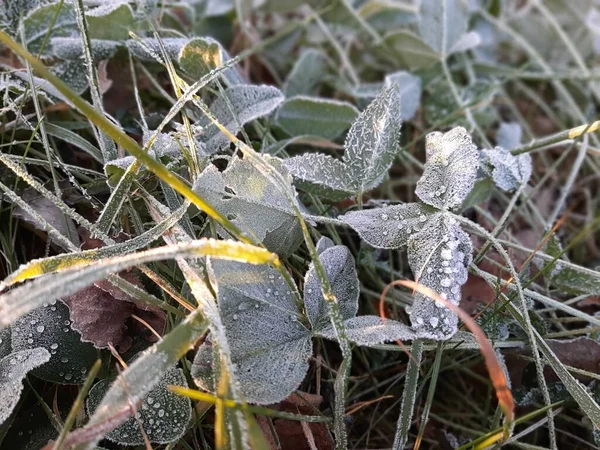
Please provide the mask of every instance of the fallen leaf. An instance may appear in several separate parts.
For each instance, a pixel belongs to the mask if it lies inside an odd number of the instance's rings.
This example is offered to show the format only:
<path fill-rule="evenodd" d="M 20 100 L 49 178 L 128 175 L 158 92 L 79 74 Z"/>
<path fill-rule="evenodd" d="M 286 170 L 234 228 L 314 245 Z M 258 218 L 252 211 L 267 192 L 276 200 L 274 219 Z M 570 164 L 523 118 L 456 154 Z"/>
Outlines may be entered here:
<path fill-rule="evenodd" d="M 141 336 L 148 341 L 156 341 L 156 336 L 142 324 L 132 319 L 131 315 L 136 315 L 148 323 L 152 328 L 160 333 L 164 326 L 166 316 L 162 310 L 144 305 L 138 305 L 133 298 L 104 278 L 70 296 L 62 299 L 69 307 L 73 328 L 79 332 L 83 341 L 91 342 L 98 348 L 107 348 L 110 344 L 118 348 L 121 353 L 127 351 L 131 345 L 134 337 Z M 84 240 L 82 248 L 87 249 L 102 247 L 103 242 L 91 238 L 86 230 L 79 230 Z M 144 288 L 138 276 L 132 270 L 121 272 L 119 276 L 140 288 Z M 122 233 L 114 239 L 120 243 L 126 240 L 126 236 Z"/>
<path fill-rule="evenodd" d="M 113 80 L 108 77 L 107 68 L 108 64 L 108 60 L 103 60 L 99 62 L 97 70 L 98 76 L 98 82 L 100 94 L 103 95 L 110 89 L 113 84 Z"/>

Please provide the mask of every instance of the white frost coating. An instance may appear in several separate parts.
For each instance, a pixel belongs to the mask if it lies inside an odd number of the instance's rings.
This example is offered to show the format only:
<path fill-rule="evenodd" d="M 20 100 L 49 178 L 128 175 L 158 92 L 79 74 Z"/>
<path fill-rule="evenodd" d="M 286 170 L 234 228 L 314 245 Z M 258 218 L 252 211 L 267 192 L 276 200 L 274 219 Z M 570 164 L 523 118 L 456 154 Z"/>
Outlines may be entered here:
<path fill-rule="evenodd" d="M 501 189 L 507 192 L 512 192 L 522 185 L 528 183 L 532 173 L 532 161 L 531 156 L 527 153 L 515 156 L 509 151 L 501 147 L 497 147 L 492 150 L 485 150 L 481 151 L 482 168 L 487 175 L 492 177 L 495 184 Z"/>
<path fill-rule="evenodd" d="M 426 135 L 426 161 L 424 173 L 418 182 L 415 192 L 422 201 L 439 209 L 446 210 L 460 206 L 472 189 L 476 180 L 479 163 L 479 153 L 470 136 L 463 127 L 457 127 L 445 133 L 435 132 Z"/>
<path fill-rule="evenodd" d="M 334 246 L 335 245 L 333 241 L 329 238 L 325 236 L 322 236 L 317 243 L 316 246 L 317 253 L 320 254 L 324 252 L 326 250 Z"/>
<path fill-rule="evenodd" d="M 194 186 L 194 190 L 237 226 L 247 234 L 260 240 L 268 249 L 285 257 L 293 253 L 303 241 L 302 232 L 297 218 L 292 210 L 286 197 L 275 185 L 248 160 L 235 157 L 224 172 L 219 172 L 215 166 L 208 166 L 197 180 Z M 281 166 L 280 160 L 266 157 L 269 161 L 289 183 L 291 189 L 291 179 L 287 173 L 286 168 Z M 224 236 L 228 235 L 223 231 Z"/>
<path fill-rule="evenodd" d="M 399 150 L 399 141 L 401 124 L 399 88 L 395 82 L 380 91 L 376 98 L 355 120 L 348 133 L 345 143 L 345 151 L 343 162 L 322 154 L 307 154 L 288 159 L 284 163 L 300 187 L 333 200 L 341 199 L 353 194 L 357 196 L 378 186 L 387 172 Z"/>
<path fill-rule="evenodd" d="M 431 217 L 431 213 L 422 205 L 417 203 L 408 203 L 399 205 L 350 212 L 343 215 L 338 218 L 357 231 L 361 238 L 370 245 L 377 248 L 396 249 L 406 245 L 411 235 L 421 230 L 427 220 Z"/>
<path fill-rule="evenodd" d="M 396 340 L 411 341 L 417 337 L 414 331 L 408 325 L 392 320 L 385 320 L 376 316 L 358 316 L 345 321 L 344 324 L 348 338 L 353 343 L 363 346 L 370 346 Z M 337 341 L 336 335 L 333 328 L 330 326 L 316 332 L 316 335 L 327 339 Z"/>
<path fill-rule="evenodd" d="M 470 238 L 459 226 L 455 219 L 448 214 L 437 214 L 430 219 L 423 229 L 409 238 L 408 243 L 408 261 L 416 281 L 433 290 L 453 304 L 458 305 L 461 298 L 461 287 L 467 280 L 468 275 L 467 268 L 471 261 L 472 255 L 472 246 Z M 413 328 L 419 337 L 439 340 L 451 337 L 457 330 L 458 318 L 453 312 L 423 294 L 415 293 L 414 301 L 409 313 Z"/>
<path fill-rule="evenodd" d="M 23 388 L 23 380 L 29 371 L 47 362 L 50 358 L 50 354 L 46 349 L 40 348 L 34 348 L 15 352 L 7 356 L 0 360 L 0 424 L 7 420 L 18 402 Z"/>
<path fill-rule="evenodd" d="M 82 39 L 79 37 L 57 37 L 51 39 L 51 45 L 54 54 L 60 58 L 70 60 L 75 60 L 81 58 L 83 54 Z M 96 61 L 111 58 L 116 52 L 121 43 L 117 41 L 104 40 L 98 39 L 91 39 L 92 55 Z"/>
<path fill-rule="evenodd" d="M 354 317 L 358 310 L 359 282 L 355 266 L 355 260 L 347 247 L 339 245 L 328 248 L 321 253 L 319 257 L 336 298 L 342 316 L 345 320 Z M 307 316 L 314 330 L 324 329 L 330 325 L 330 319 L 327 305 L 322 293 L 320 280 L 311 261 L 311 263 L 305 277 L 304 290 L 304 298 Z"/>
<path fill-rule="evenodd" d="M 399 143 L 401 125 L 400 108 L 400 97 L 398 84 L 393 83 L 382 89 L 373 102 L 362 112 L 349 130 L 345 143 L 345 149 L 344 161 L 351 177 L 356 183 L 355 192 L 362 193 L 375 187 L 381 183 L 383 177 L 391 165 L 400 148 Z"/>
<path fill-rule="evenodd" d="M 241 392 L 246 400 L 251 403 L 264 404 L 275 403 L 284 399 L 301 383 L 308 369 L 308 360 L 312 354 L 312 343 L 309 330 L 302 324 L 303 317 L 297 300 L 299 296 L 296 290 L 292 290 L 276 270 L 268 266 L 254 266 L 249 264 L 210 259 L 210 266 L 218 293 L 218 300 L 228 342 L 230 346 L 232 363 L 236 369 L 236 376 Z M 205 348 L 199 353 L 202 360 L 195 360 L 195 367 L 211 362 Z M 196 380 L 209 372 L 205 370 L 201 370 L 192 374 Z M 210 386 L 211 380 L 199 380 L 201 385 Z"/>
<path fill-rule="evenodd" d="M 293 176 L 296 184 L 299 188 L 312 193 L 331 200 L 340 200 L 346 198 L 351 195 L 353 191 L 352 186 L 353 183 L 348 173 L 346 166 L 343 162 L 328 155 L 319 153 L 307 153 L 293 157 L 283 160 L 283 163 Z"/>
<path fill-rule="evenodd" d="M 228 88 L 211 106 L 211 111 L 218 121 L 222 125 L 233 134 L 237 134 L 244 125 L 256 119 L 269 114 L 283 102 L 284 96 L 278 89 L 272 86 L 260 85 L 239 85 Z M 214 154 L 230 143 L 229 139 L 204 116 L 197 125 L 205 127 L 205 132 L 199 139 L 206 144 L 206 151 L 210 154 Z"/>
<path fill-rule="evenodd" d="M 132 54 L 135 57 L 144 61 L 155 61 L 156 56 L 161 54 L 160 46 L 157 39 L 153 38 L 146 38 L 141 39 L 141 43 L 136 40 L 127 40 L 126 45 Z M 161 40 L 167 54 L 171 59 L 176 60 L 181 49 L 184 46 L 189 42 L 189 39 L 183 38 L 162 38 Z"/>
<path fill-rule="evenodd" d="M 522 136 L 522 128 L 519 123 L 515 122 L 503 122 L 497 130 L 496 139 L 498 146 L 510 150 L 517 147 L 521 144 Z"/>
<path fill-rule="evenodd" d="M 108 439 L 121 445 L 144 445 L 144 440 L 140 430 L 140 423 L 143 428 L 150 442 L 157 444 L 167 444 L 179 440 L 185 433 L 191 417 L 191 403 L 188 398 L 175 394 L 168 389 L 168 385 L 174 385 L 187 387 L 186 379 L 181 369 L 171 367 L 160 380 L 148 393 L 144 398 L 141 405 L 137 405 L 138 420 L 131 418 L 126 422 L 104 436 Z M 89 416 L 91 416 L 100 403 L 110 386 L 110 380 L 101 380 L 91 389 L 86 403 Z"/>
<path fill-rule="evenodd" d="M 98 358 L 98 353 L 92 344 L 82 342 L 80 334 L 72 329 L 68 307 L 61 301 L 53 301 L 19 318 L 11 327 L 12 333 L 11 338 L 13 351 L 29 350 L 42 347 L 49 352 L 50 358 L 47 363 L 33 371 L 33 375 L 39 378 L 61 384 L 81 384 L 86 380 L 88 371 Z"/>
<path fill-rule="evenodd" d="M 10 327 L 6 327 L 8 328 L 0 329 L 0 359 L 6 356 L 11 353 L 11 332 Z"/>
<path fill-rule="evenodd" d="M 158 157 L 179 155 L 181 153 L 181 149 L 180 145 L 174 137 L 168 133 L 159 133 L 153 143 L 149 150 L 154 152 Z M 143 145 L 146 146 L 151 137 L 154 135 L 154 131 L 150 130 L 144 130 L 143 137 Z M 184 145 L 183 141 L 181 145 Z"/>

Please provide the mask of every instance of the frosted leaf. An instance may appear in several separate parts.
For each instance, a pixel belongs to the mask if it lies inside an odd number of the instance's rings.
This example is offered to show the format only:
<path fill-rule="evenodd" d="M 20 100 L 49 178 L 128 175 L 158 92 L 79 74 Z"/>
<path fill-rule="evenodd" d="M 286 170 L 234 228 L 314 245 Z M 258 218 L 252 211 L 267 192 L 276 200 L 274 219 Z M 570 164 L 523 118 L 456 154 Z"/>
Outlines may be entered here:
<path fill-rule="evenodd" d="M 445 133 L 435 132 L 426 135 L 426 160 L 424 172 L 417 184 L 415 192 L 422 201 L 439 209 L 447 210 L 460 206 L 471 191 L 475 183 L 479 164 L 479 153 L 470 136 L 464 128 L 457 127 Z"/>
<path fill-rule="evenodd" d="M 34 348 L 15 352 L 7 356 L 0 360 L 0 425 L 8 419 L 19 400 L 23 387 L 23 380 L 28 372 L 45 363 L 50 359 L 50 355 L 48 351 L 42 348 Z"/>
<path fill-rule="evenodd" d="M 308 360 L 312 354 L 312 344 L 309 330 L 302 324 L 303 316 L 298 302 L 299 294 L 286 283 L 278 271 L 269 266 L 253 266 L 248 264 L 211 259 L 210 265 L 226 335 L 231 351 L 231 359 L 236 369 L 236 376 L 241 392 L 246 400 L 251 403 L 266 404 L 279 402 L 295 390 L 302 381 L 308 369 Z M 196 370 L 210 363 L 207 354 L 208 349 L 202 349 L 195 361 Z M 193 373 L 194 378 L 204 377 L 199 381 L 199 385 L 210 386 L 211 380 L 206 378 L 207 370 L 201 370 Z"/>
<path fill-rule="evenodd" d="M 283 160 L 283 163 L 293 176 L 296 184 L 300 189 L 331 200 L 341 200 L 353 194 L 352 186 L 354 182 L 349 175 L 345 164 L 341 161 L 325 154 L 315 153 L 306 153 L 304 154 Z"/>
<path fill-rule="evenodd" d="M 469 17 L 467 7 L 467 2 L 460 0 L 422 0 L 420 4 L 419 17 L 419 31 L 421 36 L 426 43 L 443 58 L 448 56 L 459 49 L 466 46 L 460 42 L 466 39 L 462 36 L 466 33 Z"/>
<path fill-rule="evenodd" d="M 213 354 L 215 350 L 212 344 L 211 336 L 209 335 L 198 349 L 193 361 L 191 369 L 191 374 L 194 379 L 194 382 L 202 389 L 211 392 L 215 392 L 216 390 L 215 380 L 213 368 Z"/>
<path fill-rule="evenodd" d="M 78 94 L 82 94 L 89 86 L 87 75 L 85 70 L 83 70 L 81 61 L 75 60 L 65 60 L 53 65 L 51 69 L 53 73 L 65 83 L 74 91 Z"/>
<path fill-rule="evenodd" d="M 449 49 L 449 54 L 452 54 L 466 51 L 474 48 L 480 45 L 482 40 L 479 34 L 475 31 L 471 31 L 462 35 L 456 43 Z"/>
<path fill-rule="evenodd" d="M 356 184 L 355 191 L 358 195 L 379 185 L 400 149 L 399 142 L 401 125 L 399 87 L 394 82 L 383 88 L 372 103 L 362 112 L 352 126 L 346 138 L 344 160 L 350 175 Z"/>
<path fill-rule="evenodd" d="M 10 327 L 6 327 L 8 328 L 0 329 L 0 359 L 6 356 L 11 353 L 11 332 Z"/>
<path fill-rule="evenodd" d="M 88 24 L 88 31 L 90 39 L 99 39 L 119 41 L 129 39 L 129 30 L 134 30 L 134 24 L 135 20 L 133 11 L 127 2 L 104 2 L 102 5 L 86 10 L 85 14 Z"/>
<path fill-rule="evenodd" d="M 350 212 L 337 217 L 358 232 L 359 236 L 370 245 L 377 248 L 396 249 L 405 246 L 411 235 L 420 230 L 431 215 L 431 211 L 425 206 L 418 203 L 409 203 L 398 205 Z"/>
<path fill-rule="evenodd" d="M 447 214 L 437 214 L 430 219 L 422 230 L 409 238 L 408 243 L 408 261 L 416 281 L 433 290 L 453 304 L 458 305 L 461 298 L 461 287 L 467 280 L 468 275 L 467 268 L 471 261 L 472 253 L 472 246 L 470 238 L 459 226 L 455 219 Z M 413 329 L 419 337 L 434 339 L 449 339 L 457 330 L 458 318 L 453 312 L 423 294 L 415 293 L 413 305 L 410 310 L 410 317 Z"/>
<path fill-rule="evenodd" d="M 144 38 L 139 41 L 135 40 L 127 40 L 126 45 L 133 56 L 141 60 L 153 62 L 155 61 L 155 57 L 161 55 L 161 50 L 157 39 L 153 38 Z M 180 51 L 190 40 L 186 38 L 162 38 L 161 41 L 165 50 L 167 55 L 173 60 L 177 60 Z"/>
<path fill-rule="evenodd" d="M 82 41 L 80 37 L 57 37 L 51 39 L 51 42 L 53 53 L 60 58 L 68 60 L 77 60 L 82 57 L 83 53 Z M 93 39 L 91 42 L 92 54 L 95 61 L 112 58 L 121 44 L 117 41 L 107 40 Z"/>
<path fill-rule="evenodd" d="M 329 248 L 320 253 L 319 257 L 336 298 L 342 317 L 346 319 L 354 317 L 358 311 L 359 282 L 355 266 L 355 260 L 347 247 L 340 245 Z M 304 299 L 307 316 L 314 330 L 319 330 L 327 327 L 330 322 L 328 307 L 322 293 L 320 280 L 311 261 L 305 277 L 304 290 Z"/>
<path fill-rule="evenodd" d="M 317 253 L 320 254 L 324 252 L 326 250 L 330 248 L 335 246 L 335 243 L 329 238 L 325 236 L 322 236 L 317 243 L 316 246 Z"/>
<path fill-rule="evenodd" d="M 222 125 L 233 134 L 237 134 L 244 125 L 256 119 L 269 114 L 280 105 L 284 98 L 283 94 L 276 87 L 263 85 L 238 85 L 226 89 L 222 95 L 213 102 L 210 109 L 218 121 Z M 210 154 L 214 154 L 229 144 L 230 141 L 208 118 L 204 117 L 196 124 L 205 127 L 204 133 L 200 137 L 201 142 L 206 143 L 206 151 Z"/>
<path fill-rule="evenodd" d="M 399 150 L 399 140 L 401 123 L 399 89 L 396 83 L 392 83 L 388 86 L 383 88 L 372 103 L 359 116 L 353 124 L 346 138 L 343 162 L 322 154 L 307 154 L 288 159 L 285 163 L 299 186 L 310 192 L 317 193 L 333 200 L 338 200 L 353 194 L 357 196 L 378 186 L 387 172 Z"/>
<path fill-rule="evenodd" d="M 519 123 L 513 122 L 503 122 L 497 130 L 496 139 L 498 146 L 510 150 L 517 147 L 521 144 L 522 136 L 522 129 Z"/>
<path fill-rule="evenodd" d="M 14 450 L 24 450 L 41 449 L 48 444 L 49 440 L 55 440 L 59 434 L 50 421 L 44 410 L 36 403 L 33 407 L 26 411 L 20 410 L 12 422 L 2 442 L 3 448 Z M 99 447 L 97 450 L 103 450 Z"/>
<path fill-rule="evenodd" d="M 224 172 L 219 172 L 215 166 L 208 166 L 197 180 L 194 186 L 194 190 L 243 231 L 247 234 L 255 237 L 259 240 L 270 250 L 284 256 L 288 256 L 296 250 L 303 240 L 302 232 L 297 218 L 294 214 L 287 199 L 273 183 L 251 163 L 245 159 L 235 157 Z M 285 178 L 288 177 L 286 169 L 276 160 L 265 156 Z"/>
<path fill-rule="evenodd" d="M 528 183 L 532 173 L 532 160 L 530 155 L 526 153 L 515 156 L 509 151 L 501 147 L 497 147 L 492 150 L 481 150 L 481 156 L 482 168 L 487 175 L 492 177 L 495 184 L 501 189 L 507 192 L 512 192 L 522 185 Z"/>
<path fill-rule="evenodd" d="M 422 87 L 421 78 L 414 75 L 408 72 L 402 71 L 390 74 L 385 77 L 385 85 L 397 84 L 399 86 L 400 104 L 400 116 L 402 120 L 409 120 L 414 117 L 421 101 Z"/>
<path fill-rule="evenodd" d="M 48 31 L 48 26 L 56 16 L 53 31 L 53 36 L 70 36 L 76 32 L 77 26 L 74 9 L 72 4 L 66 2 L 62 4 L 56 3 L 41 5 L 37 8 L 28 12 L 26 17 L 22 20 L 27 43 L 28 50 L 34 54 L 40 50 L 40 46 Z M 18 11 L 20 15 L 24 11 Z"/>
<path fill-rule="evenodd" d="M 317 94 L 317 88 L 322 79 L 325 74 L 327 67 L 327 60 L 324 54 L 320 51 L 315 49 L 309 48 L 301 53 L 289 74 L 283 87 L 283 91 L 288 98 L 301 95 L 311 96 Z"/>
<path fill-rule="evenodd" d="M 181 146 L 185 143 L 180 143 L 169 133 L 164 133 L 160 132 L 157 136 L 149 150 L 154 152 L 157 157 L 171 156 L 181 155 Z M 144 130 L 143 135 L 143 145 L 146 146 L 151 137 L 154 135 L 154 131 L 148 130 Z"/>
<path fill-rule="evenodd" d="M 308 135 L 317 136 L 332 140 L 336 138 L 349 128 L 358 115 L 358 110 L 351 104 L 347 102 L 318 97 L 304 96 L 296 96 L 286 100 L 277 111 L 276 118 L 278 124 L 291 136 Z"/>
<path fill-rule="evenodd" d="M 43 196 L 33 188 L 27 188 L 22 195 L 22 199 L 49 224 L 55 228 L 58 232 L 69 239 L 74 245 L 79 246 L 81 242 L 76 226 L 72 219 L 68 217 L 50 200 Z M 22 208 L 18 206 L 14 209 L 13 216 L 29 223 L 35 228 L 44 231 L 41 224 L 39 223 Z"/>
<path fill-rule="evenodd" d="M 99 354 L 91 344 L 82 342 L 79 334 L 71 328 L 71 323 L 68 307 L 61 301 L 54 301 L 19 318 L 12 327 L 11 339 L 13 351 L 29 350 L 40 346 L 45 349 L 51 354 L 49 362 L 33 370 L 32 374 L 44 380 L 62 384 L 81 384 L 86 380 L 88 371 L 98 358 Z"/>
<path fill-rule="evenodd" d="M 358 345 L 365 346 L 370 346 L 398 340 L 409 341 L 416 339 L 415 332 L 408 326 L 402 323 L 392 320 L 385 320 L 377 316 L 359 316 L 346 320 L 344 324 L 348 338 L 352 342 Z M 337 341 L 336 335 L 332 325 L 318 331 L 317 330 L 316 335 L 327 339 Z"/>
<path fill-rule="evenodd" d="M 105 435 L 106 438 L 121 445 L 144 445 L 144 440 L 140 430 L 141 425 L 151 443 L 160 444 L 167 444 L 179 440 L 186 432 L 188 423 L 191 419 L 191 403 L 188 398 L 175 394 L 168 389 L 169 385 L 188 387 L 182 370 L 177 368 L 170 368 L 160 380 L 148 393 L 137 407 L 138 418 L 129 418 L 129 420 Z M 91 389 L 86 403 L 89 416 L 93 413 L 110 387 L 111 381 L 107 380 L 101 380 Z"/>

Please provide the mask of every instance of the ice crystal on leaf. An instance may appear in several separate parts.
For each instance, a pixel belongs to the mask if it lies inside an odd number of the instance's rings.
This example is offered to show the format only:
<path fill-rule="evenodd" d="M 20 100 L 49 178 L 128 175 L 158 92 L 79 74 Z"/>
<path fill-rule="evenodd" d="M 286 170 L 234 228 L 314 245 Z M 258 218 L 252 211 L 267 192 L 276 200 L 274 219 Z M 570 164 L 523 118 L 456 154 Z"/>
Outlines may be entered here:
<path fill-rule="evenodd" d="M 308 361 L 312 354 L 312 337 L 322 337 L 333 340 L 338 340 L 331 325 L 319 281 L 311 264 L 305 279 L 304 296 L 304 306 L 295 286 L 289 286 L 279 272 L 269 266 L 259 266 L 221 260 L 210 260 L 211 277 L 217 292 L 220 312 L 231 351 L 231 357 L 236 373 L 236 378 L 244 398 L 251 403 L 268 404 L 283 400 L 301 383 L 308 369 Z M 372 345 L 413 336 L 408 326 L 391 320 L 383 320 L 375 316 L 355 317 L 358 307 L 358 282 L 354 259 L 346 247 L 334 245 L 327 237 L 319 240 L 320 258 L 333 289 L 347 326 L 349 339 L 360 345 Z M 197 384 L 207 390 L 214 390 L 213 353 L 211 342 L 209 338 L 198 350 L 192 369 L 192 374 Z"/>
<path fill-rule="evenodd" d="M 484 150 L 481 152 L 482 166 L 485 173 L 492 178 L 495 184 L 504 191 L 509 192 L 514 191 L 522 185 L 527 184 L 532 174 L 532 161 L 531 156 L 527 153 L 515 156 L 509 151 L 501 147 L 496 147 L 495 149 L 489 150 Z"/>
<path fill-rule="evenodd" d="M 472 246 L 469 236 L 464 232 L 448 210 L 460 206 L 473 188 L 478 170 L 479 152 L 464 128 L 458 127 L 446 133 L 430 133 L 426 139 L 427 158 L 423 174 L 417 185 L 416 193 L 423 202 L 428 204 L 411 203 L 350 212 L 339 218 L 357 231 L 363 240 L 374 247 L 392 249 L 407 246 L 409 264 L 417 282 L 433 290 L 457 306 L 461 297 L 461 286 L 467 281 L 467 268 L 471 261 Z M 422 294 L 416 292 L 410 312 L 412 327 L 416 336 L 434 339 L 447 339 L 456 332 L 458 319 L 454 313 Z"/>

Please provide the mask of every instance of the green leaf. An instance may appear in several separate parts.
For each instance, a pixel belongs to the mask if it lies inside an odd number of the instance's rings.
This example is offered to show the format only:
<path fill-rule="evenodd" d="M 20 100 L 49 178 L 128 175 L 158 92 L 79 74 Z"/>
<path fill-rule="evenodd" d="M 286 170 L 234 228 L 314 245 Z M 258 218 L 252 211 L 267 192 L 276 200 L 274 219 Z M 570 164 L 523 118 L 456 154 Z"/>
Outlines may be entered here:
<path fill-rule="evenodd" d="M 322 80 L 327 70 L 327 60 L 325 55 L 321 51 L 310 48 L 301 53 L 300 57 L 296 61 L 292 69 L 289 74 L 283 87 L 283 91 L 287 98 L 298 96 L 313 96 L 317 94 L 319 84 Z"/>
<path fill-rule="evenodd" d="M 24 19 L 23 23 L 28 50 L 32 52 L 38 52 L 42 42 L 48 31 L 48 24 L 52 22 L 53 18 L 60 9 L 53 30 L 53 36 L 68 36 L 77 30 L 75 14 L 73 7 L 70 3 L 65 2 L 61 5 L 59 2 L 42 5 L 29 13 Z"/>
<path fill-rule="evenodd" d="M 194 38 L 185 44 L 179 52 L 178 57 L 181 68 L 187 73 L 195 79 L 199 79 L 203 76 L 207 75 L 211 71 L 223 64 L 224 60 L 223 50 L 219 42 L 210 38 Z"/>
<path fill-rule="evenodd" d="M 131 418 L 121 425 L 108 433 L 105 437 L 114 442 L 125 446 L 143 445 L 145 441 L 140 430 L 140 425 L 151 443 L 164 444 L 175 442 L 183 436 L 191 419 L 191 403 L 188 398 L 177 395 L 167 388 L 171 385 L 188 387 L 182 370 L 178 368 L 170 368 L 150 391 L 144 397 L 141 404 L 137 406 L 138 417 Z M 107 380 L 101 380 L 90 391 L 86 404 L 88 415 L 92 416 L 110 387 L 111 382 Z"/>
<path fill-rule="evenodd" d="M 86 11 L 85 13 L 88 23 L 89 39 L 101 39 L 119 41 L 128 39 L 129 35 L 129 31 L 134 31 L 135 20 L 132 8 L 126 3 L 116 3 L 108 2 L 108 3 Z"/>
<path fill-rule="evenodd" d="M 298 303 L 299 293 L 287 284 L 279 272 L 268 266 L 259 267 L 241 263 L 220 261 L 210 259 L 211 276 L 218 294 L 218 300 L 221 317 L 231 352 L 231 359 L 235 368 L 235 378 L 244 397 L 249 403 L 266 404 L 280 402 L 296 389 L 303 379 L 308 369 L 308 360 L 312 354 L 312 344 L 309 331 L 303 323 L 304 317 Z M 208 368 L 212 363 L 211 351 L 203 343 L 195 359 L 192 374 L 199 385 L 207 389 L 214 387 L 214 376 Z"/>
<path fill-rule="evenodd" d="M 246 159 L 240 159 L 236 157 L 230 163 L 226 170 L 221 172 L 213 165 L 208 166 L 197 180 L 194 186 L 194 190 L 248 235 L 253 236 L 265 245 L 268 249 L 285 257 L 291 255 L 303 241 L 302 231 L 299 222 L 286 197 L 269 179 L 250 162 Z M 282 167 L 278 160 L 272 159 L 271 164 L 275 164 L 282 176 L 288 180 L 291 188 L 291 180 L 285 167 Z M 228 235 L 225 230 L 220 229 L 220 234 L 224 236 Z"/>
<path fill-rule="evenodd" d="M 469 208 L 479 204 L 485 201 L 490 197 L 493 190 L 494 183 L 490 178 L 485 177 L 475 182 L 474 187 L 463 202 L 460 209 L 464 211 Z"/>
<path fill-rule="evenodd" d="M 226 89 L 223 94 L 214 101 L 210 109 L 217 121 L 233 134 L 237 134 L 245 124 L 269 114 L 280 105 L 284 98 L 282 93 L 275 87 L 263 85 L 238 85 Z M 206 117 L 204 117 L 196 124 L 206 129 L 199 139 L 206 145 L 207 154 L 214 154 L 230 144 L 230 140 Z"/>
<path fill-rule="evenodd" d="M 386 36 L 376 51 L 384 58 L 391 59 L 400 66 L 412 70 L 425 69 L 430 67 L 439 62 L 439 56 L 431 47 L 418 36 L 412 32 L 407 30 L 400 30 L 391 33 Z"/>
<path fill-rule="evenodd" d="M 50 355 L 48 362 L 32 371 L 33 375 L 45 380 L 62 384 L 81 384 L 86 380 L 88 371 L 98 358 L 99 354 L 92 344 L 82 342 L 80 334 L 72 329 L 68 307 L 61 301 L 54 301 L 25 315 L 14 323 L 11 336 L 13 351 L 31 350 L 37 348 L 44 348 Z"/>
<path fill-rule="evenodd" d="M 401 123 L 399 89 L 393 82 L 391 85 L 383 88 L 372 103 L 362 112 L 353 124 L 346 138 L 343 163 L 327 156 L 306 154 L 288 159 L 283 162 L 301 186 L 305 186 L 313 192 L 319 192 L 328 198 L 343 198 L 343 193 L 359 196 L 379 185 L 387 172 L 399 150 L 399 140 Z"/>
<path fill-rule="evenodd" d="M 453 53 L 471 48 L 477 45 L 480 41 L 476 33 L 472 33 L 466 34 L 468 22 L 468 16 L 467 3 L 461 0 L 422 0 L 420 4 L 419 23 L 419 27 L 420 35 L 427 44 L 444 59 Z"/>
<path fill-rule="evenodd" d="M 350 127 L 351 123 L 355 120 L 359 113 L 354 106 L 346 102 L 322 98 L 305 96 L 298 96 L 286 100 L 277 111 L 276 118 L 279 125 L 289 134 L 293 136 L 302 135 L 313 135 L 331 139 L 335 139 Z"/>
<path fill-rule="evenodd" d="M 82 40 L 78 37 L 57 37 L 51 39 L 51 46 L 54 54 L 62 59 L 71 60 L 77 60 L 81 58 L 83 54 Z M 91 41 L 91 48 L 93 57 L 95 61 L 112 58 L 121 44 L 122 43 L 113 40 L 93 39 Z"/>
<path fill-rule="evenodd" d="M 34 348 L 14 352 L 0 360 L 0 425 L 8 419 L 19 400 L 23 387 L 23 381 L 28 372 L 45 363 L 50 359 L 50 355 L 48 351 L 42 348 Z"/>

